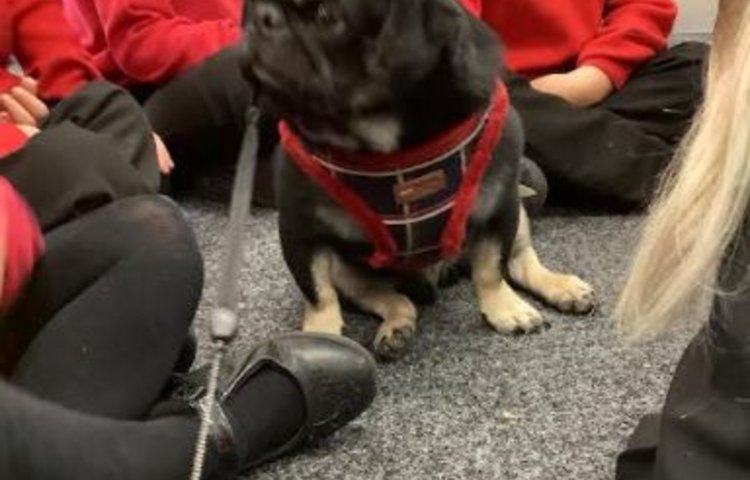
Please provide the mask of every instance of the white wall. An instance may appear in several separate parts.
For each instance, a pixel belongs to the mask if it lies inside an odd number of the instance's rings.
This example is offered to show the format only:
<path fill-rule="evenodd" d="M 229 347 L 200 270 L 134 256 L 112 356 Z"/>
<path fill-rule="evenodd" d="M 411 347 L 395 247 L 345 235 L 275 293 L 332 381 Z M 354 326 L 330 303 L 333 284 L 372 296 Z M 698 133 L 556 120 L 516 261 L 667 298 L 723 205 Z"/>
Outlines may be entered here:
<path fill-rule="evenodd" d="M 704 34 L 712 31 L 718 0 L 678 0 L 680 8 L 680 15 L 678 19 L 675 32 L 678 34 Z"/>

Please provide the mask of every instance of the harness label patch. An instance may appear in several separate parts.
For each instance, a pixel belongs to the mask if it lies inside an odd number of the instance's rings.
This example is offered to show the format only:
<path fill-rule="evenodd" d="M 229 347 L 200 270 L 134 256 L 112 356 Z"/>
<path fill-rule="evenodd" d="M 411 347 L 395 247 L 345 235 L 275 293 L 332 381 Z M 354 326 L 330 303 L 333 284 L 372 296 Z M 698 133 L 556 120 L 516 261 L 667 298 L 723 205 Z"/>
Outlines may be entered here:
<path fill-rule="evenodd" d="M 401 205 L 412 203 L 418 201 L 435 194 L 445 189 L 447 185 L 446 173 L 440 169 L 408 181 L 394 185 L 394 197 L 397 203 Z"/>

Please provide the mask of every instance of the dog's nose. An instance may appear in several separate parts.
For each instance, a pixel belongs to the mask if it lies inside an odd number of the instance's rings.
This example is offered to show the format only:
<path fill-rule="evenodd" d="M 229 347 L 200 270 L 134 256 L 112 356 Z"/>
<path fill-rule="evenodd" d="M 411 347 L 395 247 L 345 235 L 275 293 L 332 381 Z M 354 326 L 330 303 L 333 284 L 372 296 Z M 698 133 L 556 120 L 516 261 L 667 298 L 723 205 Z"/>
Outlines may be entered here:
<path fill-rule="evenodd" d="M 254 24 L 260 33 L 265 34 L 274 34 L 286 28 L 287 24 L 286 16 L 280 7 L 272 3 L 265 1 L 256 1 L 252 1 L 252 15 Z"/>

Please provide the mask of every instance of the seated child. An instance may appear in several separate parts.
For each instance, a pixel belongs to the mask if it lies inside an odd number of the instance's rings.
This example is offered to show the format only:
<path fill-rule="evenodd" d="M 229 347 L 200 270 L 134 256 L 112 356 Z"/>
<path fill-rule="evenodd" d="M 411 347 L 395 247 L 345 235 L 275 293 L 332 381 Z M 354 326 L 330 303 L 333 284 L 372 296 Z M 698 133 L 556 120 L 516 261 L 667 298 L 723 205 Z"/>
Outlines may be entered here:
<path fill-rule="evenodd" d="M 0 0 L 0 119 L 0 172 L 28 202 L 45 231 L 75 216 L 118 197 L 157 191 L 159 182 L 158 150 L 161 154 L 163 171 L 169 170 L 169 156 L 163 149 L 157 150 L 150 126 L 139 107 L 126 92 L 100 80 L 100 75 L 76 41 L 66 25 L 59 2 L 51 0 Z M 23 73 L 10 69 L 11 55 L 17 60 Z"/>
<path fill-rule="evenodd" d="M 177 204 L 154 194 L 121 199 L 60 226 L 42 236 L 31 210 L 7 181 L 0 176 L 0 446 L 0 478 L 11 480 L 98 479 L 117 478 L 123 480 L 188 478 L 200 420 L 195 410 L 201 405 L 200 372 L 191 376 L 194 385 L 186 381 L 175 383 L 192 361 L 191 349 L 185 349 L 203 286 L 203 263 L 197 243 Z M 296 451 L 310 439 L 339 429 L 369 406 L 375 391 L 375 364 L 365 349 L 347 338 L 296 334 L 277 337 L 249 349 L 232 364 L 228 363 L 212 413 L 203 480 L 238 478 L 240 473 L 263 462 Z"/>
<path fill-rule="evenodd" d="M 634 253 L 629 277 L 614 315 L 624 333 L 633 339 L 652 339 L 671 327 L 685 333 L 695 332 L 673 373 L 667 395 L 659 413 L 643 417 L 617 461 L 616 480 L 742 480 L 750 478 L 750 342 L 750 292 L 747 288 L 750 263 L 750 167 L 750 143 L 748 139 L 750 112 L 750 3 L 745 0 L 721 0 L 712 46 L 705 102 L 690 134 L 644 226 L 641 241 Z"/>
<path fill-rule="evenodd" d="M 154 129 L 164 140 L 178 165 L 172 184 L 179 192 L 192 183 L 192 173 L 220 164 L 235 163 L 245 130 L 245 116 L 252 92 L 239 70 L 237 45 L 242 37 L 241 16 L 243 0 L 210 0 L 198 2 L 173 0 L 63 0 L 66 14 L 82 43 L 106 78 L 130 90 L 141 101 Z M 260 163 L 255 199 L 261 203 L 271 203 L 273 194 L 267 187 L 273 183 L 267 181 L 270 170 L 266 161 Z M 275 125 L 270 121 L 263 121 L 261 160 L 268 157 L 276 142 Z"/>
<path fill-rule="evenodd" d="M 525 123 L 527 156 L 537 163 L 549 178 L 551 198 L 556 201 L 604 205 L 610 207 L 638 207 L 648 202 L 662 170 L 667 165 L 692 118 L 702 94 L 703 65 L 707 47 L 701 44 L 686 43 L 667 50 L 667 42 L 678 10 L 674 0 L 464 0 L 465 7 L 477 14 L 495 30 L 504 43 L 506 59 L 511 72 L 508 82 L 512 98 Z"/>

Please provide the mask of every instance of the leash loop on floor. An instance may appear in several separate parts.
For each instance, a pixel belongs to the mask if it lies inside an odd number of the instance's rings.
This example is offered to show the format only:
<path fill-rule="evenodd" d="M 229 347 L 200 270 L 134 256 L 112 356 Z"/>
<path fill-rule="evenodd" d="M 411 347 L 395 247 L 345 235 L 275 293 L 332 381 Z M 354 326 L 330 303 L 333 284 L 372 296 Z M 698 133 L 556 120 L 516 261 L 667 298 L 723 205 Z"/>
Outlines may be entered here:
<path fill-rule="evenodd" d="M 208 439 L 211 422 L 211 414 L 215 404 L 221 365 L 229 345 L 237 334 L 238 326 L 237 306 L 238 300 L 237 287 L 242 266 L 245 235 L 245 224 L 250 214 L 250 208 L 253 192 L 259 141 L 258 135 L 259 109 L 252 103 L 246 114 L 246 131 L 239 157 L 235 174 L 230 205 L 229 219 L 226 231 L 226 254 L 219 284 L 216 304 L 210 316 L 210 333 L 213 350 L 206 394 L 202 400 L 200 426 L 196 443 L 190 480 L 201 480 L 208 446 Z"/>

